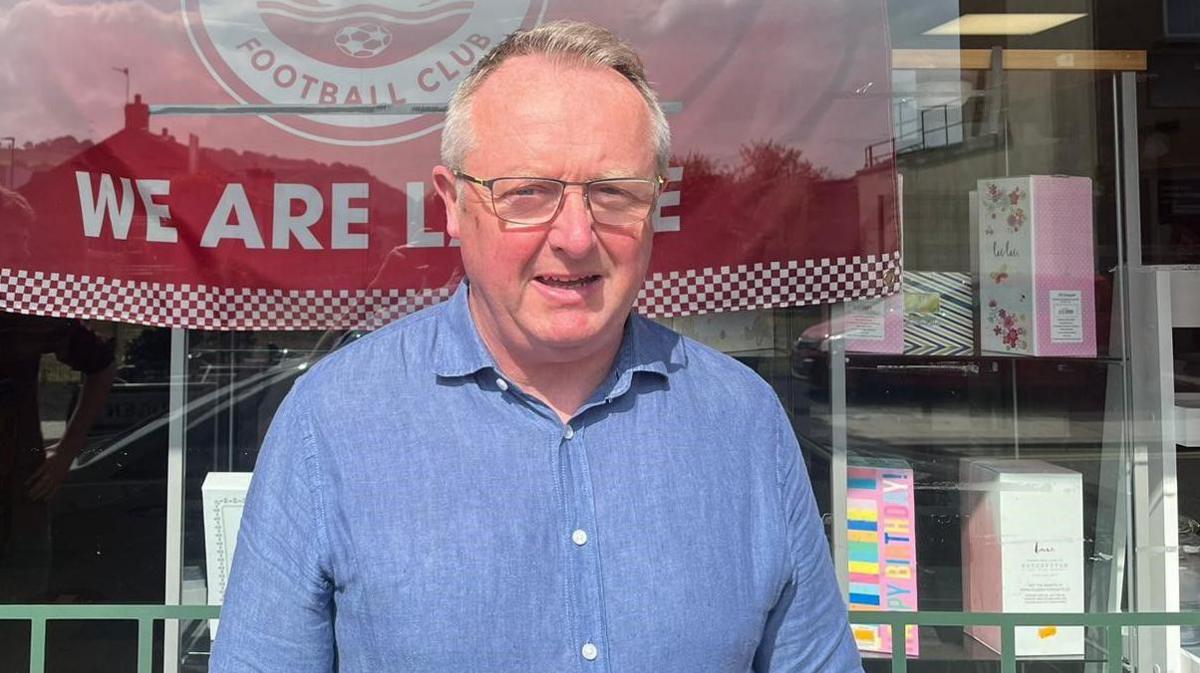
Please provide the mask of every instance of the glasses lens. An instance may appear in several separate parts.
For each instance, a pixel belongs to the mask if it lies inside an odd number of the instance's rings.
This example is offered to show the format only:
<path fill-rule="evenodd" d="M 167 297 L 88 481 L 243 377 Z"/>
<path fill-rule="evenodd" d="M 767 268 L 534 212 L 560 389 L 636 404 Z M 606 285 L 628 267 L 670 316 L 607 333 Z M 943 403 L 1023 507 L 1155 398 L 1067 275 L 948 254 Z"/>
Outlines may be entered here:
<path fill-rule="evenodd" d="M 501 178 L 494 181 L 492 187 L 493 203 L 498 217 L 514 224 L 541 224 L 551 219 L 557 210 L 562 194 L 562 185 L 554 181 L 524 178 Z"/>
<path fill-rule="evenodd" d="M 650 213 L 655 201 L 656 193 L 655 183 L 649 180 L 635 179 L 614 179 L 591 182 L 589 186 L 588 196 L 593 218 L 599 223 L 613 225 L 628 225 L 643 221 Z"/>

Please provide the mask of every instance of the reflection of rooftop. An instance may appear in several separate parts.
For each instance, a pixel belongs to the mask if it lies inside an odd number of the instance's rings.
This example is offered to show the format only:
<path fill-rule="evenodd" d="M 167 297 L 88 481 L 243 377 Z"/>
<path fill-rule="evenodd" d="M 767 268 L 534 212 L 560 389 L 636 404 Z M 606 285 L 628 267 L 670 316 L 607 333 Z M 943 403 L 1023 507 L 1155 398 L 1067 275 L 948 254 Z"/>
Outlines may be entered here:
<path fill-rule="evenodd" d="M 200 176 L 213 182 L 256 182 L 266 180 L 308 183 L 337 182 L 365 182 L 370 184 L 371 193 L 382 197 L 381 203 L 403 203 L 403 193 L 374 178 L 363 168 L 339 162 L 328 164 L 308 159 L 295 159 L 230 148 L 203 148 L 197 135 L 191 134 L 186 144 L 178 141 L 164 126 L 158 134 L 151 131 L 151 108 L 138 93 L 132 102 L 125 105 L 123 129 L 96 142 L 86 139 L 81 141 L 69 136 L 41 142 L 17 149 L 17 164 L 29 171 L 20 191 L 32 200 L 51 183 L 62 178 L 62 171 L 89 170 L 117 175 L 168 179 L 184 175 Z"/>

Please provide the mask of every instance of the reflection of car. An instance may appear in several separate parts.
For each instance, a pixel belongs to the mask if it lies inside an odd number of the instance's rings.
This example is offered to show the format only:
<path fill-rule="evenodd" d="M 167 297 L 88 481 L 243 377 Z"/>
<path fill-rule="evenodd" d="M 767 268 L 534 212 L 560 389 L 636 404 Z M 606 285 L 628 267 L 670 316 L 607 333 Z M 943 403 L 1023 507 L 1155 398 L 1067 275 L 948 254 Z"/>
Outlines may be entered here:
<path fill-rule="evenodd" d="M 250 350 L 192 348 L 187 356 L 187 380 L 183 408 L 172 411 L 165 350 L 142 360 L 142 368 L 124 366 L 110 391 L 103 411 L 53 505 L 56 592 L 110 602 L 163 602 L 167 495 L 166 482 L 169 436 L 172 420 L 181 413 L 186 423 L 184 555 L 188 563 L 203 563 L 204 557 L 200 484 L 210 471 L 252 471 L 261 440 L 277 408 L 297 378 L 326 353 L 357 339 L 363 332 L 339 331 L 322 334 L 313 348 L 300 350 L 272 347 Z"/>
<path fill-rule="evenodd" d="M 118 380 L 113 386 L 104 411 L 53 504 L 54 569 L 51 588 L 54 593 L 97 602 L 163 602 L 165 564 L 167 495 L 166 482 L 169 429 L 171 422 L 169 381 L 131 383 Z M 266 370 L 241 377 L 226 385 L 195 380 L 188 382 L 188 402 L 185 406 L 187 442 L 187 505 L 186 544 L 192 557 L 203 554 L 199 501 L 199 483 L 217 458 L 214 448 L 222 446 L 221 458 L 234 454 L 251 464 L 256 453 L 260 425 L 266 422 L 295 379 L 311 361 L 306 357 L 288 359 Z"/>
<path fill-rule="evenodd" d="M 123 366 L 108 396 L 106 404 L 52 506 L 54 563 L 51 592 L 85 601 L 162 603 L 164 582 L 168 495 L 166 485 L 168 446 L 173 414 L 170 405 L 170 389 L 164 352 L 142 359 L 143 368 Z M 183 408 L 186 435 L 184 548 L 188 564 L 204 563 L 200 484 L 211 470 L 252 470 L 262 436 L 279 404 L 297 378 L 329 349 L 358 337 L 359 332 L 328 334 L 317 349 L 299 351 L 273 348 L 245 351 L 192 349 L 187 358 L 188 377 Z"/>
<path fill-rule="evenodd" d="M 847 400 L 889 397 L 914 402 L 927 402 L 949 397 L 1018 389 L 1023 396 L 1043 397 L 1048 393 L 1057 398 L 1066 389 L 1079 395 L 1103 395 L 1108 366 L 1103 360 L 1068 358 L 1019 357 L 997 355 L 917 355 L 846 352 L 844 357 Z M 844 332 L 835 321 L 825 321 L 807 328 L 793 344 L 790 353 L 790 372 L 793 377 L 807 382 L 811 393 L 823 396 L 828 394 L 830 386 L 830 352 L 832 347 L 845 345 Z"/>

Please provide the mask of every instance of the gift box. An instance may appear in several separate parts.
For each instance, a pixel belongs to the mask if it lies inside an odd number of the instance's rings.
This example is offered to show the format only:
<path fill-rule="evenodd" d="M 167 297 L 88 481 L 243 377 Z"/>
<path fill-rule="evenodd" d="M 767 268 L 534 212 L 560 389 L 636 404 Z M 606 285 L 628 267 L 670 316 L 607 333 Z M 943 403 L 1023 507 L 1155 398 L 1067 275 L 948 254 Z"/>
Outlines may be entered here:
<path fill-rule="evenodd" d="M 903 460 L 849 459 L 847 474 L 847 552 L 849 575 L 848 605 L 851 610 L 917 611 L 915 511 L 913 493 L 913 472 Z M 893 645 L 892 629 L 889 625 L 855 623 L 850 626 L 860 651 L 891 653 Z M 918 629 L 910 624 L 905 631 L 905 651 L 911 657 L 919 654 Z"/>
<path fill-rule="evenodd" d="M 1073 357 L 1096 357 L 1095 282 L 1091 179 L 1082 177 L 1028 176 L 978 181 L 977 208 L 981 352 L 993 354 Z"/>
<path fill-rule="evenodd" d="M 961 356 L 974 354 L 973 302 L 974 298 L 970 275 L 962 272 L 926 272 L 905 270 L 902 275 L 902 291 L 887 297 L 847 302 L 845 314 L 845 337 L 847 352 L 936 356 Z"/>
<path fill-rule="evenodd" d="M 889 354 L 901 354 L 904 348 L 904 296 L 901 291 L 888 296 L 847 302 L 845 306 L 845 347 L 848 352 Z"/>
<path fill-rule="evenodd" d="M 769 354 L 775 351 L 775 339 L 774 318 L 772 310 L 743 310 L 718 312 L 659 319 L 660 323 L 680 333 L 727 354 Z"/>
<path fill-rule="evenodd" d="M 965 612 L 1080 613 L 1084 608 L 1084 571 L 1082 479 L 1079 473 L 1039 460 L 974 459 L 962 462 L 964 522 L 962 536 L 964 579 L 964 608 Z M 1015 652 L 1017 656 L 1082 656 L 1084 652 L 1084 627 L 1048 624 L 1015 628 Z M 999 627 L 966 626 L 967 633 L 998 653 L 1001 648 Z"/>
<path fill-rule="evenodd" d="M 248 472 L 209 472 L 201 486 L 204 520 L 205 553 L 207 570 L 208 604 L 221 606 L 227 584 L 246 496 L 252 474 Z M 210 620 L 210 632 L 212 639 L 216 638 L 218 620 Z"/>
<path fill-rule="evenodd" d="M 904 355 L 961 356 L 974 354 L 973 303 L 974 297 L 970 276 L 961 272 L 905 272 L 904 273 Z"/>

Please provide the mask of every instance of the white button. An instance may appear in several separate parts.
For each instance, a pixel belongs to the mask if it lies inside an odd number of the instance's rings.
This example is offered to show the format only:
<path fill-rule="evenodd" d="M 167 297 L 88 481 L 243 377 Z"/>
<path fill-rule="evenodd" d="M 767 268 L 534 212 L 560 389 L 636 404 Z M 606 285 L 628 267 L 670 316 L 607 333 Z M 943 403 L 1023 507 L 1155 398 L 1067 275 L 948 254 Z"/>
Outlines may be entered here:
<path fill-rule="evenodd" d="M 592 661 L 596 659 L 598 655 L 598 649 L 592 642 L 587 642 L 582 646 L 581 651 L 582 657 L 589 661 Z"/>
<path fill-rule="evenodd" d="M 502 391 L 506 391 L 509 389 L 509 385 L 505 379 L 501 378 L 497 378 L 496 383 L 497 387 Z"/>
<path fill-rule="evenodd" d="M 572 426 L 568 424 L 564 429 L 564 435 L 565 439 L 569 440 L 573 438 L 575 432 Z"/>
<path fill-rule="evenodd" d="M 581 546 L 585 545 L 588 540 L 588 535 L 584 530 L 580 529 L 576 529 L 572 534 L 572 540 L 576 545 Z"/>

